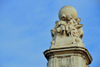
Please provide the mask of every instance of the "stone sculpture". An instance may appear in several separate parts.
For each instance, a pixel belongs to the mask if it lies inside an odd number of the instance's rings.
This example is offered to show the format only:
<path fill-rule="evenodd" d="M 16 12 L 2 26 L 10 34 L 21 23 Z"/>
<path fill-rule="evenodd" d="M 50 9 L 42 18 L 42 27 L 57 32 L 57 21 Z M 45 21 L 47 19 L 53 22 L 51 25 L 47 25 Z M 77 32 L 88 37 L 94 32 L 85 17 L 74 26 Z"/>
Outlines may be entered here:
<path fill-rule="evenodd" d="M 56 47 L 58 45 L 62 46 L 65 45 L 70 45 L 67 43 L 61 44 L 57 44 L 57 45 L 56 44 L 59 40 L 61 37 L 62 39 L 63 40 L 63 36 L 67 38 L 64 38 L 64 39 L 71 38 L 72 42 L 71 40 L 70 43 L 75 45 L 75 43 L 79 43 L 77 42 L 82 43 L 79 45 L 83 47 L 84 45 L 82 41 L 83 36 L 83 32 L 82 28 L 83 24 L 78 23 L 82 20 L 81 19 L 77 17 L 77 13 L 75 9 L 73 7 L 69 6 L 66 7 L 66 6 L 62 8 L 59 13 L 59 18 L 60 20 L 55 22 L 55 25 L 53 30 L 51 30 L 52 39 L 51 44 L 52 44 L 51 47 L 52 49 L 52 45 L 56 45 Z M 70 7 L 70 11 L 69 9 Z M 63 42 L 65 41 L 61 41 Z"/>
<path fill-rule="evenodd" d="M 82 28 L 83 26 L 83 24 L 80 24 L 81 19 L 78 16 L 77 18 L 77 13 L 75 9 L 76 8 L 74 8 L 71 6 L 65 6 L 62 8 L 61 9 L 59 13 L 59 18 L 60 20 L 55 22 L 54 30 L 53 28 L 51 31 L 52 39 L 50 49 L 46 49 L 48 50 L 44 51 L 44 54 L 47 60 L 48 60 L 47 67 L 89 67 L 88 65 L 92 62 L 92 58 L 88 51 L 84 46 L 84 44 L 82 40 L 83 36 L 83 32 L 84 33 Z"/>

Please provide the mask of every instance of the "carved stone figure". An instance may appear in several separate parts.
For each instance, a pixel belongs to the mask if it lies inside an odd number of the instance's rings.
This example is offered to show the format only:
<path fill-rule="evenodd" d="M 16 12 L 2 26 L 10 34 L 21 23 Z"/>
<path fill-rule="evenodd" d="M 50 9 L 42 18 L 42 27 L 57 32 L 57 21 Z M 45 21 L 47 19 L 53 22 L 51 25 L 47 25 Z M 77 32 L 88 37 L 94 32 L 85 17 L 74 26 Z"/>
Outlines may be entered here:
<path fill-rule="evenodd" d="M 75 9 L 71 6 L 64 6 L 64 8 L 63 6 L 59 12 L 59 20 L 55 22 L 55 24 L 54 29 L 51 30 L 51 34 L 52 38 L 50 49 L 47 49 L 44 53 L 45 56 L 48 61 L 47 66 L 48 67 L 88 67 L 88 65 L 92 62 L 92 58 L 88 51 L 84 46 L 84 44 L 82 40 L 83 36 L 83 32 L 84 33 L 82 28 L 83 26 L 83 24 L 80 24 L 81 19 L 78 16 L 77 18 L 77 13 Z"/>
<path fill-rule="evenodd" d="M 51 44 L 54 45 L 58 42 L 59 42 L 59 39 L 62 38 L 61 42 L 62 41 L 63 42 L 63 37 L 69 38 L 70 39 L 71 37 L 70 43 L 72 44 L 79 43 L 77 42 L 82 42 L 83 35 L 83 31 L 82 28 L 83 24 L 78 23 L 82 20 L 81 19 L 77 17 L 77 13 L 75 9 L 71 7 L 72 9 L 69 10 L 68 8 L 64 7 L 60 10 L 59 14 L 59 18 L 60 20 L 55 22 L 55 25 L 53 30 L 51 30 L 52 39 Z M 63 43 L 65 44 L 67 44 L 67 43 Z M 67 42 L 67 40 L 65 41 Z M 81 38 L 81 41 L 80 40 Z"/>

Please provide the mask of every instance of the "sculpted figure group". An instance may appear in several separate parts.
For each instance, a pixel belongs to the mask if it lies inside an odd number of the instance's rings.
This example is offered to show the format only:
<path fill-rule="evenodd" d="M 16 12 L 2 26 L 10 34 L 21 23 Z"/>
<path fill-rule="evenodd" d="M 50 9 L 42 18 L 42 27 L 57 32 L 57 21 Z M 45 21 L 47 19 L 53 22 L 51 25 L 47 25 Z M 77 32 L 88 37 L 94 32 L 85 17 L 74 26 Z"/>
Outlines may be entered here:
<path fill-rule="evenodd" d="M 74 17 L 70 14 L 67 15 L 67 16 L 63 14 L 62 15 L 60 19 L 60 21 L 56 21 L 55 24 L 55 26 L 53 30 L 51 30 L 52 38 L 53 42 L 52 40 L 51 44 L 54 45 L 54 41 L 56 37 L 56 36 L 60 36 L 63 37 L 61 36 L 72 37 L 76 37 L 76 40 L 74 41 L 79 41 L 80 38 L 82 41 L 83 36 L 83 32 L 82 28 L 83 24 L 78 23 L 82 20 L 81 19 L 77 17 L 78 18 L 72 18 Z"/>

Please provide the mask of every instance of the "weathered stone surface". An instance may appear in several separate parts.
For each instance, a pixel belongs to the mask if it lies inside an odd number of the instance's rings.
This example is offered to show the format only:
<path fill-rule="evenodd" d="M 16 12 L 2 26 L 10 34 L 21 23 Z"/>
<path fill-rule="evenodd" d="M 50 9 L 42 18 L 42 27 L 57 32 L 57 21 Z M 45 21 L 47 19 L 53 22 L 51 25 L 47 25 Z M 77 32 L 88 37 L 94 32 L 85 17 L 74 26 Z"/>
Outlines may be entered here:
<path fill-rule="evenodd" d="M 44 52 L 44 54 L 48 61 L 47 65 L 48 63 L 48 66 L 46 67 L 88 67 L 88 65 L 92 62 L 92 58 L 87 49 L 86 48 L 74 46 L 75 47 L 71 47 L 59 48 L 49 49 Z"/>
<path fill-rule="evenodd" d="M 55 22 L 54 30 L 53 28 L 51 31 L 52 39 L 50 49 L 46 50 L 44 53 L 45 56 L 48 61 L 47 66 L 48 67 L 88 67 L 88 65 L 92 62 L 92 58 L 88 51 L 84 46 L 84 44 L 82 40 L 83 36 L 83 32 L 84 33 L 82 28 L 83 24 L 78 23 L 82 20 L 81 19 L 77 17 L 77 13 L 75 9 L 76 8 L 74 8 L 71 6 L 64 6 L 64 8 L 63 6 L 59 12 L 59 18 L 60 20 Z"/>
<path fill-rule="evenodd" d="M 58 48 L 58 46 L 63 47 L 67 47 L 67 45 L 70 46 L 68 45 L 73 46 L 74 45 L 75 47 L 75 45 L 79 46 L 84 47 L 84 45 L 82 41 L 83 33 L 82 26 L 84 25 L 79 23 L 81 20 L 81 19 L 77 17 L 77 13 L 75 9 L 76 8 L 74 8 L 70 6 L 65 6 L 62 8 L 61 9 L 59 13 L 59 16 L 60 20 L 55 22 L 55 25 L 53 30 L 51 30 L 52 39 L 51 43 L 51 47 L 49 48 Z"/>

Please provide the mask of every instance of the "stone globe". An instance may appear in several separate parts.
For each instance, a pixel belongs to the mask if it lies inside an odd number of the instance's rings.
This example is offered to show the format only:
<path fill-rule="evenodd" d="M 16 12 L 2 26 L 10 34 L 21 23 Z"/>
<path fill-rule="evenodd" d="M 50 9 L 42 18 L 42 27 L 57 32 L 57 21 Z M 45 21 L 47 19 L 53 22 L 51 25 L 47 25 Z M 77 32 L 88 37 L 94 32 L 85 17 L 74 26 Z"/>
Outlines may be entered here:
<path fill-rule="evenodd" d="M 71 6 L 65 6 L 61 8 L 59 12 L 59 19 L 61 19 L 63 17 L 67 17 L 67 15 L 72 15 L 74 17 L 72 18 L 77 18 L 77 12 L 75 8 Z"/>

